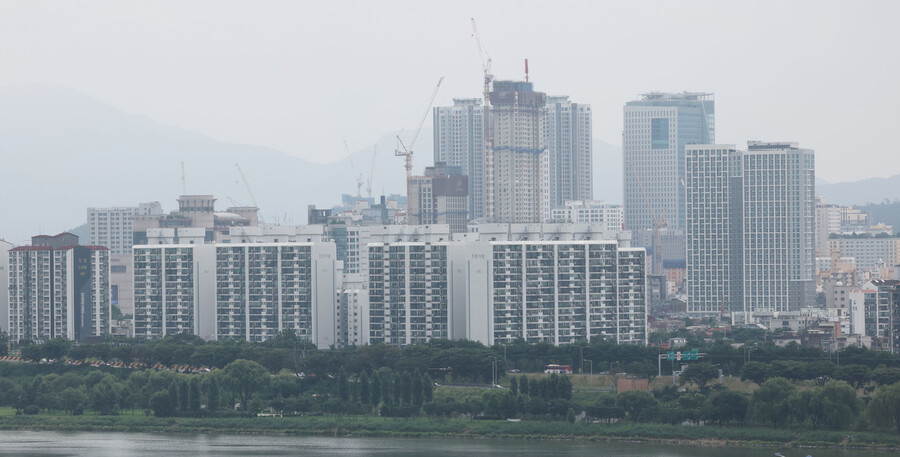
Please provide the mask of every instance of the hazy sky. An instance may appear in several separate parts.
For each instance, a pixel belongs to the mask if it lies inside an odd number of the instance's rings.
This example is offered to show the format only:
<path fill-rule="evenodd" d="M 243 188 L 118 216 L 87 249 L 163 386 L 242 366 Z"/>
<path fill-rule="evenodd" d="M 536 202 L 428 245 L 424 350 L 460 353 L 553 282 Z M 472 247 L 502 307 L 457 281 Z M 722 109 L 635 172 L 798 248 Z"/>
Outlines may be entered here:
<path fill-rule="evenodd" d="M 414 128 L 440 75 L 446 77 L 435 104 L 449 105 L 453 98 L 480 96 L 481 70 L 471 34 L 470 17 L 476 17 L 483 45 L 492 56 L 497 79 L 521 78 L 526 57 L 537 89 L 593 105 L 595 138 L 620 145 L 623 103 L 646 91 L 714 91 L 717 105 L 717 142 L 744 145 L 748 139 L 796 141 L 817 151 L 817 175 L 831 182 L 900 174 L 900 156 L 892 136 L 900 126 L 900 2 L 894 1 L 549 1 L 545 2 L 467 1 L 128 1 L 0 1 L 0 84 L 44 81 L 72 87 L 128 111 L 225 141 L 269 146 L 322 163 L 342 156 L 344 138 L 355 151 L 391 131 Z"/>

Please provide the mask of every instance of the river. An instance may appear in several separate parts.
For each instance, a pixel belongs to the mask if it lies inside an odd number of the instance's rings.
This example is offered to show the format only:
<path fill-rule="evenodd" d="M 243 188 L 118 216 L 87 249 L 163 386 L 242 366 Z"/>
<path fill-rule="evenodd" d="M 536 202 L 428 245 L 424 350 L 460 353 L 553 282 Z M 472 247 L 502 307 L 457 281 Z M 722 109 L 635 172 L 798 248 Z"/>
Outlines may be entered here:
<path fill-rule="evenodd" d="M 113 456 L 117 457 L 174 456 L 285 456 L 293 455 L 354 456 L 393 456 L 466 457 L 479 456 L 518 457 L 537 455 L 542 457 L 563 456 L 622 457 L 711 457 L 715 456 L 742 457 L 773 456 L 779 451 L 786 457 L 888 457 L 897 453 L 870 451 L 848 451 L 824 449 L 734 448 L 720 448 L 622 443 L 595 443 L 560 441 L 518 441 L 475 439 L 401 438 L 353 438 L 241 435 L 122 433 L 71 432 L 0 431 L 0 455 L 10 455 L 36 457 L 53 456 Z"/>

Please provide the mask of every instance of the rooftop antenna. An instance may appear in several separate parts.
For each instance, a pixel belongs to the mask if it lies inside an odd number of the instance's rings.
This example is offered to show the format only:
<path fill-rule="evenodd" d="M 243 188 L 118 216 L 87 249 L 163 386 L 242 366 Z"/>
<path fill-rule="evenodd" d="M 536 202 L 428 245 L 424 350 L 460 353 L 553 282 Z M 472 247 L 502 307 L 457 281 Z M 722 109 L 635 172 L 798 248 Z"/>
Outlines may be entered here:
<path fill-rule="evenodd" d="M 526 57 L 525 62 L 525 82 L 529 82 L 529 75 L 528 60 Z"/>
<path fill-rule="evenodd" d="M 186 179 L 184 161 L 181 161 L 181 171 L 182 191 L 182 195 L 187 195 L 186 186 Z"/>

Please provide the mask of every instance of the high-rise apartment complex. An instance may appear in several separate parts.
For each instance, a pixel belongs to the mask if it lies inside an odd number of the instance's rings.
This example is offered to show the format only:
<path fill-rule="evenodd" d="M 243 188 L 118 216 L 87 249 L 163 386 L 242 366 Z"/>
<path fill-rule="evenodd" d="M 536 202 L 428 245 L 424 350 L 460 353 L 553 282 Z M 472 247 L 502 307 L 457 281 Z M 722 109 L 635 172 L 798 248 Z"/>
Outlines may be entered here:
<path fill-rule="evenodd" d="M 543 143 L 549 155 L 550 167 L 550 208 L 562 208 L 569 200 L 589 200 L 593 199 L 592 186 L 592 113 L 590 104 L 581 104 L 570 101 L 568 96 L 550 96 L 544 109 L 543 118 L 544 137 Z"/>
<path fill-rule="evenodd" d="M 273 338 L 279 331 L 292 330 L 301 338 L 325 349 L 335 343 L 335 290 L 340 284 L 335 263 L 334 243 L 324 242 L 271 242 L 252 240 L 246 243 L 188 244 L 159 244 L 134 246 L 135 302 L 135 336 L 146 338 L 162 337 L 168 334 L 187 332 L 210 340 L 235 339 L 250 341 L 263 341 Z M 239 236 L 247 240 L 248 234 L 244 233 Z"/>
<path fill-rule="evenodd" d="M 534 90 L 530 82 L 496 81 L 492 89 L 488 140 L 491 144 L 486 146 L 484 110 L 480 99 L 454 99 L 454 107 L 434 107 L 434 161 L 460 167 L 469 178 L 469 220 L 508 222 L 536 222 L 550 219 L 549 209 L 563 207 L 566 200 L 590 200 L 592 196 L 592 115 L 590 105 L 571 102 L 567 96 L 548 97 Z M 507 208 L 524 205 L 529 198 L 536 213 L 510 209 L 502 216 L 487 218 L 489 200 Z M 497 182 L 506 183 L 499 189 L 494 188 Z M 494 151 L 486 157 L 485 150 Z"/>
<path fill-rule="evenodd" d="M 10 339 L 14 342 L 30 341 L 41 342 L 58 337 L 77 340 L 101 336 L 110 333 L 109 252 L 105 247 L 79 245 L 77 236 L 67 233 L 54 236 L 43 235 L 32 237 L 32 245 L 13 248 L 8 251 L 9 267 L 9 312 L 8 321 Z"/>
<path fill-rule="evenodd" d="M 14 247 L 14 245 L 0 238 L 0 331 L 4 331 L 8 332 L 9 328 L 9 281 L 10 277 L 9 272 L 9 258 L 8 251 Z"/>
<path fill-rule="evenodd" d="M 522 239 L 512 231 L 512 236 L 482 232 L 480 240 L 453 247 L 451 267 L 454 275 L 454 308 L 463 318 L 454 317 L 456 335 L 490 345 L 509 343 L 520 338 L 528 342 L 557 344 L 570 343 L 580 340 L 605 339 L 622 343 L 646 344 L 647 340 L 647 322 L 646 263 L 644 248 L 630 248 L 627 240 L 601 239 L 606 237 L 596 233 L 569 239 L 548 233 L 535 239 Z"/>
<path fill-rule="evenodd" d="M 90 245 L 106 246 L 112 255 L 130 255 L 133 242 L 133 220 L 135 215 L 148 216 L 158 216 L 164 214 L 159 202 L 140 203 L 137 207 L 87 208 L 87 220 Z"/>
<path fill-rule="evenodd" d="M 748 142 L 748 151 L 739 151 L 728 145 L 688 146 L 686 161 L 687 219 L 687 264 L 688 312 L 695 314 L 715 314 L 721 311 L 778 312 L 794 310 L 815 304 L 815 246 L 814 154 L 812 150 L 799 148 L 796 143 L 772 142 Z"/>
<path fill-rule="evenodd" d="M 434 167 L 426 167 L 424 176 L 413 176 L 409 177 L 408 219 L 409 225 L 448 224 L 453 234 L 466 231 L 468 220 L 468 177 L 462 174 L 461 168 L 457 166 L 449 166 L 442 162 L 437 162 Z"/>
<path fill-rule="evenodd" d="M 624 205 L 625 229 L 634 231 L 654 229 L 654 216 L 672 229 L 681 230 L 685 227 L 685 146 L 692 144 L 712 144 L 715 138 L 715 116 L 713 95 L 708 93 L 693 93 L 685 92 L 678 94 L 654 92 L 642 95 L 641 99 L 627 102 L 624 108 L 623 157 Z"/>
<path fill-rule="evenodd" d="M 434 138 L 434 163 L 440 162 L 459 167 L 468 178 L 468 210 L 470 219 L 483 219 L 485 206 L 484 197 L 484 161 L 483 108 L 479 99 L 454 99 L 454 105 L 449 107 L 434 107 L 433 112 Z"/>
<path fill-rule="evenodd" d="M 543 111 L 546 104 L 546 94 L 534 91 L 531 82 L 505 81 L 495 81 L 490 96 L 490 131 L 485 161 L 485 218 L 488 222 L 511 223 L 538 223 L 550 218 L 550 156 L 543 144 Z"/>
<path fill-rule="evenodd" d="M 446 339 L 450 338 L 447 243 L 403 242 L 371 243 L 368 247 L 369 308 L 368 313 L 368 342 L 373 343 L 379 342 L 392 345 L 422 344 L 431 339 Z"/>

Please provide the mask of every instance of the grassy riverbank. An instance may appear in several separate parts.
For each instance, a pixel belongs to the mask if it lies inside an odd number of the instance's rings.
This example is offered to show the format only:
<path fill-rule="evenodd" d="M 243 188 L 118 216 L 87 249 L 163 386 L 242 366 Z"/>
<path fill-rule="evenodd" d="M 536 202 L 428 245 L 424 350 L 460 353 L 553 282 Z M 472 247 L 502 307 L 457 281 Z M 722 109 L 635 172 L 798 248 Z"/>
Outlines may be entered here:
<path fill-rule="evenodd" d="M 510 439 L 612 441 L 622 440 L 720 446 L 764 446 L 882 448 L 900 449 L 900 437 L 896 434 L 832 432 L 801 429 L 776 429 L 752 427 L 706 427 L 629 424 L 606 424 L 529 421 L 520 422 L 417 418 L 413 419 L 384 418 L 367 416 L 349 417 L 332 416 L 235 418 L 158 418 L 150 416 L 124 414 L 116 416 L 87 415 L 71 416 L 41 414 L 32 416 L 11 416 L 0 410 L 0 429 L 11 430 L 96 431 L 234 434 L 315 435 L 374 437 L 465 437 L 491 439 Z"/>

